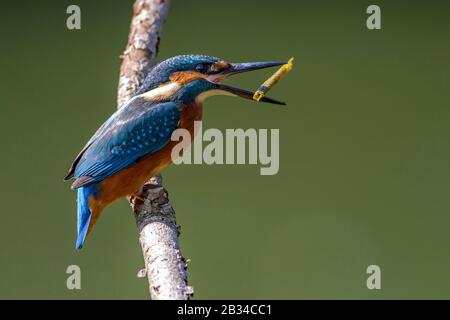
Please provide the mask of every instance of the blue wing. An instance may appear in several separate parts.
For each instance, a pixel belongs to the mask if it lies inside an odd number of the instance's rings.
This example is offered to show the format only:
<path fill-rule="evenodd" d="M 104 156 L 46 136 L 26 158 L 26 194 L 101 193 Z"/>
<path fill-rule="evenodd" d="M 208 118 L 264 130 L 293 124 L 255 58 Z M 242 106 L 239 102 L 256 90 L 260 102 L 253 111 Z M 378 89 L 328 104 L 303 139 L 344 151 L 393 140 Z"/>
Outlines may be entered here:
<path fill-rule="evenodd" d="M 74 162 L 74 175 L 76 179 L 72 185 L 73 189 L 101 181 L 128 167 L 140 159 L 161 149 L 169 143 L 172 132 L 177 128 L 180 117 L 180 112 L 175 102 L 154 103 L 144 101 L 140 98 L 135 98 L 108 119 L 91 139 Z"/>

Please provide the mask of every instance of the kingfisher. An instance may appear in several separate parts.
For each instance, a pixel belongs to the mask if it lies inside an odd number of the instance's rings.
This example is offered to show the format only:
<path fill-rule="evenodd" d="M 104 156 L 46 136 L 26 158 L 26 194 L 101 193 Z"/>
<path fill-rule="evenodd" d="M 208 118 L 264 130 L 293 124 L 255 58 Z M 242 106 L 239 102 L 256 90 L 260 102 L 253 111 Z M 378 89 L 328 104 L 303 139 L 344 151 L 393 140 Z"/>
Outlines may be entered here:
<path fill-rule="evenodd" d="M 91 231 L 104 208 L 121 197 L 139 197 L 140 189 L 147 180 L 160 172 L 172 162 L 171 151 L 177 142 L 171 140 L 172 133 L 178 128 L 188 130 L 193 140 L 194 136 L 194 121 L 202 121 L 202 104 L 207 97 L 218 95 L 230 95 L 252 100 L 254 92 L 222 84 L 228 76 L 254 70 L 283 65 L 287 62 L 265 62 L 231 63 L 220 58 L 203 55 L 179 55 L 161 62 L 149 71 L 136 94 L 105 121 L 90 139 L 74 160 L 65 180 L 75 179 L 71 186 L 72 190 L 77 190 L 77 235 L 76 248 L 81 249 L 87 236 Z M 265 96 L 259 101 L 276 104 L 284 105 L 285 103 Z"/>

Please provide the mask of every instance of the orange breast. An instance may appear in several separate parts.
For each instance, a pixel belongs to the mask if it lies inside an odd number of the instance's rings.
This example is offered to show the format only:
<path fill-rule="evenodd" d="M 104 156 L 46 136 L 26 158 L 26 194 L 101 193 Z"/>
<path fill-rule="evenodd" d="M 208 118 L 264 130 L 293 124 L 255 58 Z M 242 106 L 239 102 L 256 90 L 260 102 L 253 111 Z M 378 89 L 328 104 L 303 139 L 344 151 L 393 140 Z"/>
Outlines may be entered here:
<path fill-rule="evenodd" d="M 104 180 L 100 184 L 100 188 L 98 196 L 92 204 L 102 208 L 108 204 L 120 198 L 137 192 L 148 179 L 162 171 L 167 166 L 171 163 L 171 153 L 172 149 L 179 141 L 172 141 L 159 151 L 144 158 L 127 168 Z M 181 114 L 179 128 L 187 129 L 190 133 L 192 142 L 194 135 L 194 121 L 199 121 L 202 117 L 202 104 L 193 104 L 185 107 Z"/>

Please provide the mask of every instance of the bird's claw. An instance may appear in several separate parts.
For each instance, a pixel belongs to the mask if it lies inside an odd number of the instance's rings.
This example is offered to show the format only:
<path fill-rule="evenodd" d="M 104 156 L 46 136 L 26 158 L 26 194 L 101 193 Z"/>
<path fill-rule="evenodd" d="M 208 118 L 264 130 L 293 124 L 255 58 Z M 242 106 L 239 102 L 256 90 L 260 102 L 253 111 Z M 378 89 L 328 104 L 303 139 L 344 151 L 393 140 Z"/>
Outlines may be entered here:
<path fill-rule="evenodd" d="M 145 201 L 145 199 L 142 195 L 135 193 L 130 195 L 129 196 L 129 201 L 133 203 L 136 203 L 136 200 L 140 200 L 138 201 L 143 202 Z"/>

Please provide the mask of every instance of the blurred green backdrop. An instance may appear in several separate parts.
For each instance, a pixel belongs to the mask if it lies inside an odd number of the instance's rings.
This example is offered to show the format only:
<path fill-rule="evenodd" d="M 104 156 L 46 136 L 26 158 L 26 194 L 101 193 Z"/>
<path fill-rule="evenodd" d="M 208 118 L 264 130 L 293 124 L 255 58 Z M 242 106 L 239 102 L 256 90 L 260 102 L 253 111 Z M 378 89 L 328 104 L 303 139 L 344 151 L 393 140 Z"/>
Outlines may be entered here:
<path fill-rule="evenodd" d="M 275 60 L 296 57 L 296 69 L 271 92 L 271 96 L 288 101 L 287 109 L 219 96 L 206 102 L 204 126 L 223 128 L 280 128 L 280 174 L 260 177 L 258 166 L 172 166 L 163 174 L 182 229 L 181 245 L 183 254 L 192 260 L 189 271 L 196 298 L 285 298 L 289 299 L 400 298 L 450 298 L 450 188 L 449 30 L 449 2 L 440 1 L 376 1 L 382 11 L 382 31 L 369 31 L 365 26 L 369 1 L 174 1 L 165 25 L 158 59 L 185 53 L 200 53 L 219 56 L 231 61 Z M 114 110 L 121 53 L 126 43 L 131 13 L 131 1 L 2 1 L 0 68 L 1 151 L 0 298 L 117 299 L 148 299 L 147 282 L 135 276 L 143 264 L 134 219 L 125 200 L 107 208 L 81 253 L 74 250 L 76 224 L 75 193 L 62 180 L 72 160 L 93 132 Z M 272 71 L 262 71 L 231 79 L 230 83 L 254 90 Z M 82 12 L 82 31 L 66 30 L 67 5 L 78 4 Z M 82 269 L 82 290 L 67 290 L 65 269 L 74 263 Z M 382 269 L 382 290 L 366 289 L 366 268 L 375 263 Z"/>

